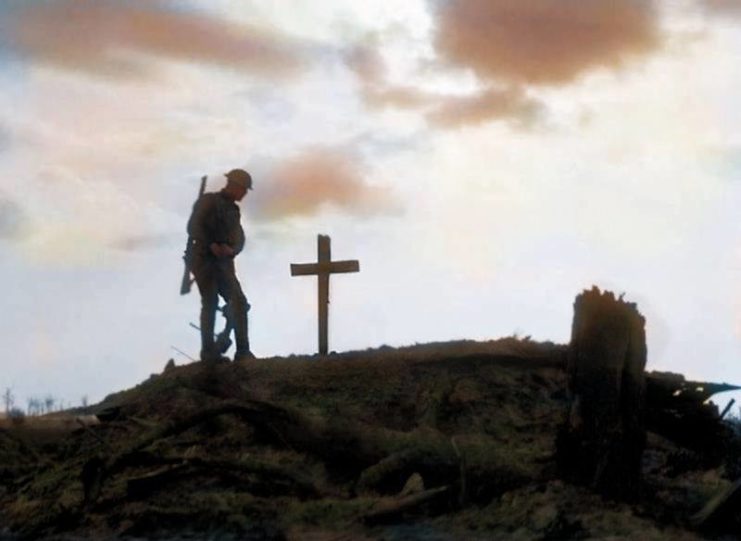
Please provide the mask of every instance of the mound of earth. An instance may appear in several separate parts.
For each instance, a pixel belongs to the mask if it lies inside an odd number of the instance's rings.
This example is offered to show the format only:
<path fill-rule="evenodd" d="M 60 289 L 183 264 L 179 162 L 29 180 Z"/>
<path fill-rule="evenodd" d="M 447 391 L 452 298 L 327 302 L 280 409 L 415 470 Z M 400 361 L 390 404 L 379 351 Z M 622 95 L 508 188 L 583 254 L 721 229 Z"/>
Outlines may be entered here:
<path fill-rule="evenodd" d="M 559 480 L 555 457 L 555 437 L 567 414 L 566 346 L 509 338 L 489 342 L 457 342 L 380 349 L 318 357 L 269 358 L 236 363 L 172 366 L 134 388 L 110 396 L 84 413 L 96 414 L 100 422 L 38 438 L 30 426 L 19 425 L 0 430 L 0 538 L 51 539 L 282 539 L 310 540 L 441 539 L 702 539 L 687 527 L 689 517 L 714 494 L 730 485 L 722 465 L 698 465 L 682 447 L 651 433 L 644 459 L 645 494 L 632 503 L 616 503 Z"/>

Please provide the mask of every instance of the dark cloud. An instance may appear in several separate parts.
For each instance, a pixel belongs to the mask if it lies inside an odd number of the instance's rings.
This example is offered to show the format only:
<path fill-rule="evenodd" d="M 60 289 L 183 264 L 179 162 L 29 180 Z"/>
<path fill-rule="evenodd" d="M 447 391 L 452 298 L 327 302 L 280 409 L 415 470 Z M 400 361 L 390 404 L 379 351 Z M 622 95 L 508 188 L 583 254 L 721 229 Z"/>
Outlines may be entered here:
<path fill-rule="evenodd" d="M 0 196 L 0 240 L 18 240 L 22 238 L 26 232 L 27 220 L 26 214 L 18 203 L 1 195 Z"/>
<path fill-rule="evenodd" d="M 302 65 L 302 48 L 306 44 L 266 30 L 235 24 L 229 21 L 197 12 L 176 11 L 165 7 L 161 2 L 114 2 L 106 0 L 83 2 L 76 0 L 58 0 L 51 2 L 30 2 L 5 14 L 1 32 L 13 46 L 37 61 L 76 71 L 82 71 L 105 77 L 141 77 L 153 75 L 143 55 L 147 55 L 186 62 L 197 62 L 219 65 L 252 73 L 275 76 L 295 73 Z"/>
<path fill-rule="evenodd" d="M 392 213 L 398 211 L 398 206 L 387 189 L 371 185 L 366 182 L 363 175 L 364 171 L 351 152 L 347 152 L 343 149 L 320 147 L 307 150 L 277 165 L 261 181 L 249 198 L 254 199 L 255 217 L 261 220 L 271 220 L 284 218 L 315 215 L 327 207 L 335 208 L 353 215 L 367 217 L 372 215 Z"/>
<path fill-rule="evenodd" d="M 521 84 L 568 84 L 586 71 L 599 67 L 617 68 L 623 65 L 627 59 L 653 52 L 661 43 L 658 16 L 651 0 L 447 0 L 438 4 L 436 11 L 437 25 L 435 39 L 435 47 L 440 59 L 455 66 L 471 68 L 481 80 L 493 80 Z"/>

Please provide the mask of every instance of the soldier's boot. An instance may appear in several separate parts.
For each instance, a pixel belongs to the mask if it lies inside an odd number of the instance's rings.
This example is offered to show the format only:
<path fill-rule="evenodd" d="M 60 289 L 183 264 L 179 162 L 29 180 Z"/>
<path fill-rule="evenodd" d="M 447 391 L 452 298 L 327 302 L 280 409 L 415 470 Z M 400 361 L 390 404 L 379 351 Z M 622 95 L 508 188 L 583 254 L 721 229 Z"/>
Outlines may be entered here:
<path fill-rule="evenodd" d="M 201 361 L 208 363 L 230 362 L 230 358 L 226 357 L 217 351 L 215 350 L 201 350 Z"/>
<path fill-rule="evenodd" d="M 234 326 L 234 330 L 237 347 L 234 358 L 235 362 L 248 360 L 256 358 L 250 349 L 248 333 L 248 317 L 247 313 L 251 307 L 245 298 L 244 302 L 236 302 L 232 312 Z"/>
<path fill-rule="evenodd" d="M 229 361 L 218 348 L 216 344 L 212 340 L 211 344 L 206 345 L 201 351 L 200 356 L 201 361 L 209 363 L 227 362 Z"/>
<path fill-rule="evenodd" d="M 201 310 L 200 324 L 202 349 L 200 355 L 201 361 L 214 363 L 228 361 L 219 350 L 214 340 L 215 313 L 207 307 Z"/>
<path fill-rule="evenodd" d="M 257 357 L 249 350 L 245 351 L 247 352 L 239 352 L 235 353 L 234 362 L 242 362 L 256 359 Z"/>

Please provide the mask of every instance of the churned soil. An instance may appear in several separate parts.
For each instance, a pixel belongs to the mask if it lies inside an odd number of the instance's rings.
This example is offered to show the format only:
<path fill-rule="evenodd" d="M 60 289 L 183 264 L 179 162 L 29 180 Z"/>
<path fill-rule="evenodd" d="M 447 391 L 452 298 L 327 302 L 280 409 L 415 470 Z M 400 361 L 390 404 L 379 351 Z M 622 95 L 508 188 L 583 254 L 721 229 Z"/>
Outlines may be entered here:
<path fill-rule="evenodd" d="M 266 358 L 237 363 L 175 365 L 135 387 L 109 396 L 84 412 L 100 416 L 100 424 L 72 427 L 41 437 L 23 423 L 0 430 L 0 539 L 294 539 L 298 540 L 493 539 L 704 539 L 688 527 L 688 516 L 700 509 L 711 496 L 730 484 L 722 468 L 699 469 L 678 445 L 650 433 L 645 460 L 646 491 L 632 502 L 616 503 L 558 479 L 554 441 L 567 413 L 566 346 L 512 337 L 488 342 L 463 341 L 371 350 L 311 357 Z"/>

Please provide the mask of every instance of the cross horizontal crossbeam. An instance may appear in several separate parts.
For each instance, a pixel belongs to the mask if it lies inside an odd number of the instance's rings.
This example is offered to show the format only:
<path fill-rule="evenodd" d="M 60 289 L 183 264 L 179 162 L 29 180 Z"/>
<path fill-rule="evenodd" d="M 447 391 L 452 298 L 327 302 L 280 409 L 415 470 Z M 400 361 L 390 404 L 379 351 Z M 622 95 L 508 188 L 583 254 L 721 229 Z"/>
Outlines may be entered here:
<path fill-rule="evenodd" d="M 347 273 L 359 272 L 359 261 L 355 260 L 346 260 L 342 261 L 337 261 L 322 263 L 291 264 L 291 275 L 296 276 L 317 275 L 324 274 Z"/>

